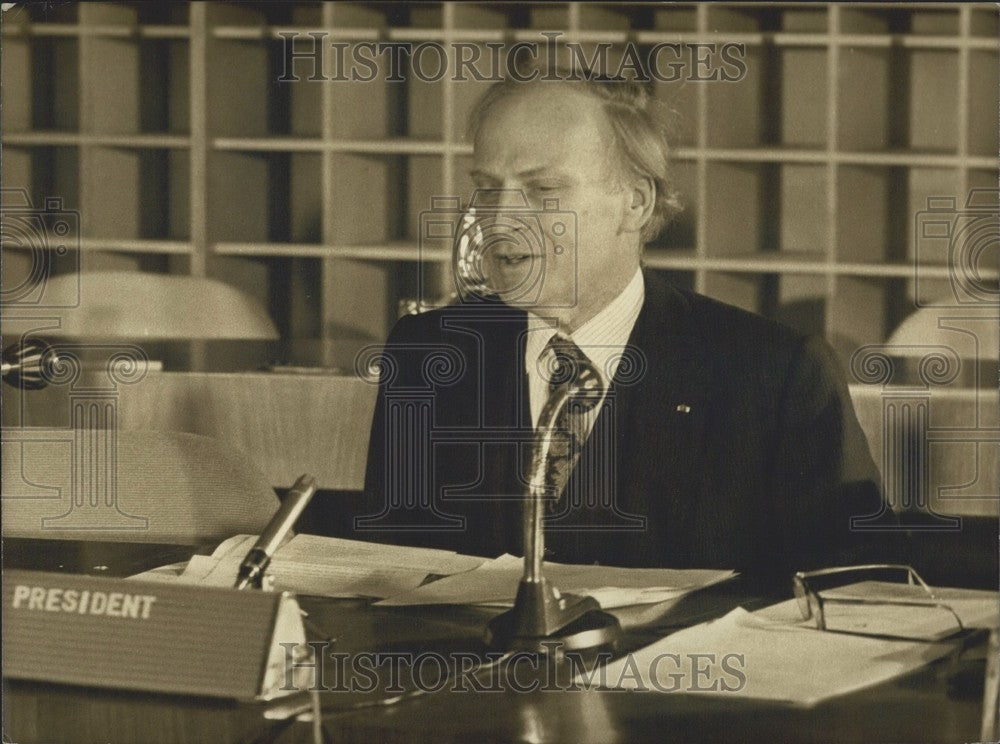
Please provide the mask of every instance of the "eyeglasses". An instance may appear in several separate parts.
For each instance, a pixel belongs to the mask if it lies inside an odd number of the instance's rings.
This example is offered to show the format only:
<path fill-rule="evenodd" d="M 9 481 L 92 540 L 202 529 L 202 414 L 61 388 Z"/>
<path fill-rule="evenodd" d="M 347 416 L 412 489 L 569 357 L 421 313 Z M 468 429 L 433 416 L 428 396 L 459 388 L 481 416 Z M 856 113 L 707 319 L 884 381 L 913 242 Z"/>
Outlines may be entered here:
<path fill-rule="evenodd" d="M 873 564 L 830 568 L 806 572 L 797 572 L 793 577 L 794 594 L 803 620 L 814 620 L 816 629 L 889 638 L 936 640 L 954 635 L 965 630 L 960 618 L 950 606 L 939 601 L 932 590 L 911 566 L 899 564 Z M 841 595 L 829 593 L 839 585 L 819 590 L 816 586 L 831 577 L 837 577 L 854 574 L 871 581 L 878 577 L 894 575 L 897 581 L 879 586 L 881 596 L 843 596 L 843 582 L 839 583 Z M 886 617 L 862 617 L 854 613 L 843 614 L 831 612 L 831 605 L 845 605 L 893 608 L 932 608 L 937 611 L 933 617 L 926 615 L 920 618 L 889 612 Z M 905 576 L 905 585 L 898 580 Z M 897 584 L 899 588 L 894 590 L 891 584 Z"/>

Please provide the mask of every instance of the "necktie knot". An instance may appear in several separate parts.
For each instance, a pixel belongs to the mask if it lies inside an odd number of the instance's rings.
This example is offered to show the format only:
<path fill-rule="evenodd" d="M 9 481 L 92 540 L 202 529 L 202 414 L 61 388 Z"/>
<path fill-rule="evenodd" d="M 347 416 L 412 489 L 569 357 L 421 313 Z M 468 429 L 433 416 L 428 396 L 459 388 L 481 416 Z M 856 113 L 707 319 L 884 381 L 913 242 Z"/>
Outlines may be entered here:
<path fill-rule="evenodd" d="M 603 383 L 598 370 L 591 361 L 571 338 L 561 333 L 557 333 L 550 339 L 547 348 L 552 354 L 548 377 L 550 392 L 572 385 L 577 388 L 578 393 L 573 397 L 593 398 L 595 402 L 603 393 Z"/>

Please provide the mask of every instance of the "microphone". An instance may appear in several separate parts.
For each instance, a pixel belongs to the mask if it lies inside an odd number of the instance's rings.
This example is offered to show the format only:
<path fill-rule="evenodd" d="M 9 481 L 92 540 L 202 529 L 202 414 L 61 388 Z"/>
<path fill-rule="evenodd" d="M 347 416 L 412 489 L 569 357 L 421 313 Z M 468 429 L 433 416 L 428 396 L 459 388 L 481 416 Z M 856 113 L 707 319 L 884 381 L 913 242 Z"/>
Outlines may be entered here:
<path fill-rule="evenodd" d="M 45 388 L 52 377 L 53 368 L 60 363 L 56 352 L 48 345 L 37 339 L 28 339 L 20 343 L 14 344 L 4 349 L 0 363 L 0 375 L 6 383 L 23 390 L 39 390 Z"/>
<path fill-rule="evenodd" d="M 544 528 L 543 523 L 546 492 L 546 475 L 549 469 L 550 453 L 557 434 L 558 419 L 567 405 L 574 405 L 579 412 L 592 409 L 599 401 L 599 393 L 602 383 L 599 371 L 589 359 L 584 358 L 577 362 L 580 366 L 573 380 L 566 386 L 552 393 L 541 412 L 538 423 L 538 434 L 533 443 L 528 495 L 528 504 L 525 509 L 523 523 L 523 535 L 525 550 L 525 559 L 523 581 L 534 583 L 542 581 L 542 566 L 544 554 Z"/>
<path fill-rule="evenodd" d="M 241 563 L 235 585 L 236 590 L 242 590 L 251 585 L 261 589 L 263 575 L 278 547 L 287 536 L 316 491 L 315 478 L 304 473 L 295 483 L 283 500 L 278 510 L 263 530 L 258 539 Z"/>
<path fill-rule="evenodd" d="M 486 646 L 504 651 L 513 650 L 544 654 L 552 652 L 551 638 L 560 640 L 559 648 L 582 650 L 602 647 L 617 648 L 622 632 L 616 617 L 602 611 L 597 601 L 588 595 L 561 594 L 543 575 L 544 547 L 544 508 L 546 493 L 546 472 L 549 467 L 553 441 L 556 436 L 559 416 L 567 405 L 575 405 L 584 410 L 594 407 L 599 399 L 597 392 L 601 383 L 598 371 L 589 360 L 583 359 L 575 380 L 550 396 L 539 418 L 538 433 L 534 441 L 528 491 L 523 507 L 524 570 L 513 607 L 488 622 L 485 636 Z"/>

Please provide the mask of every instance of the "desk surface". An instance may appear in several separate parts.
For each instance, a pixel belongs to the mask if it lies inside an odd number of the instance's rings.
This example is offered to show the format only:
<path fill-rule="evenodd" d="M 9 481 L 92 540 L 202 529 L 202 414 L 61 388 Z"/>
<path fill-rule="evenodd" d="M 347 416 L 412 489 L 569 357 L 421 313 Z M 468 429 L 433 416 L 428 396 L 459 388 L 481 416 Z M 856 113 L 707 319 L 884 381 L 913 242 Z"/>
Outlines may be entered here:
<path fill-rule="evenodd" d="M 348 692 L 338 680 L 346 657 L 327 656 L 324 666 L 324 727 L 332 741 L 550 741 L 554 742 L 717 741 L 914 741 L 970 742 L 979 740 L 981 689 L 956 683 L 982 677 L 982 658 L 965 661 L 956 655 L 891 682 L 808 709 L 695 695 L 557 689 L 543 668 L 535 678 L 528 664 L 519 665 L 517 684 L 530 685 L 532 679 L 549 680 L 549 688 L 520 693 L 506 681 L 494 691 L 473 691 L 472 685 L 446 684 L 443 690 L 387 706 L 371 705 L 386 695 L 387 675 L 374 693 Z M 138 693 L 100 691 L 7 681 L 6 733 L 16 741 L 199 741 L 312 741 L 309 723 L 274 724 L 249 707 Z M 299 599 L 317 632 L 336 638 L 327 651 L 340 654 L 408 652 L 441 655 L 482 653 L 481 629 L 493 612 L 475 608 L 377 608 L 362 602 L 303 597 Z M 74 541 L 4 540 L 5 566 L 120 576 L 184 558 L 196 550 L 190 546 L 81 543 Z M 738 584 L 714 589 L 720 608 L 748 603 Z M 642 645 L 651 639 L 633 631 L 626 637 L 627 648 Z M 410 668 L 398 666 L 402 688 L 410 687 Z M 425 680 L 433 681 L 438 671 L 433 664 L 425 667 Z"/>
<path fill-rule="evenodd" d="M 125 577 L 159 566 L 185 561 L 197 552 L 211 553 L 209 546 L 184 545 L 161 543 L 133 543 L 25 538 L 6 538 L 2 539 L 3 553 L 3 568 L 8 569 L 24 569 L 115 577 Z"/>

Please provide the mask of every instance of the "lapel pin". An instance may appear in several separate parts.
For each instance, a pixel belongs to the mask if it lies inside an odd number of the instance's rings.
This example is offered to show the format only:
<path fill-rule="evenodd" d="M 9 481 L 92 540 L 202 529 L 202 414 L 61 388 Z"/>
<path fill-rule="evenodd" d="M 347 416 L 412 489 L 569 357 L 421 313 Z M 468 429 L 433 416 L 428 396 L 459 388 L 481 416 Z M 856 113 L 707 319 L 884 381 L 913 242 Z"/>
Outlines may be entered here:
<path fill-rule="evenodd" d="M 676 406 L 676 411 L 682 413 L 691 413 L 691 407 L 686 404 L 680 404 Z"/>

